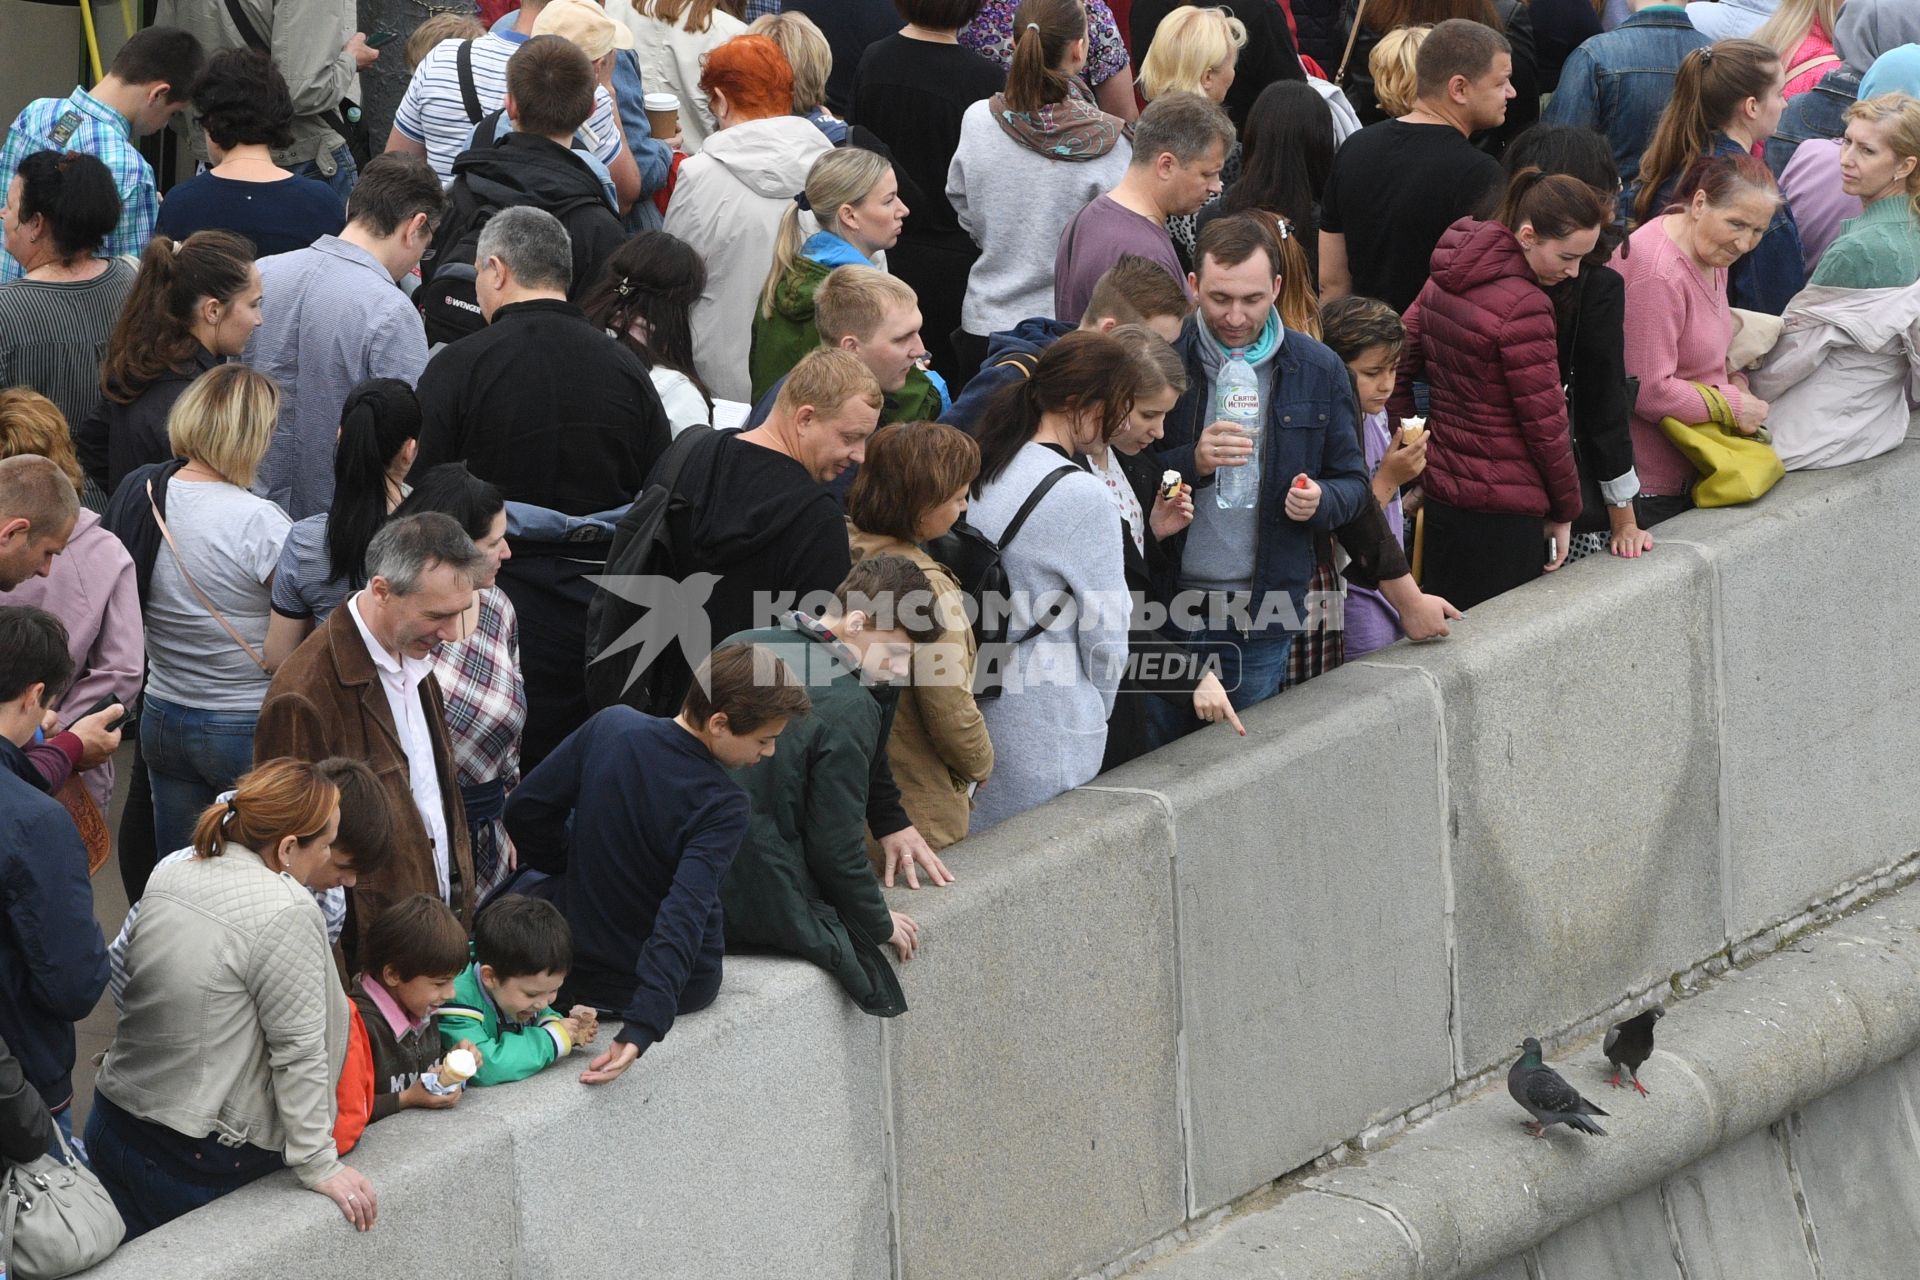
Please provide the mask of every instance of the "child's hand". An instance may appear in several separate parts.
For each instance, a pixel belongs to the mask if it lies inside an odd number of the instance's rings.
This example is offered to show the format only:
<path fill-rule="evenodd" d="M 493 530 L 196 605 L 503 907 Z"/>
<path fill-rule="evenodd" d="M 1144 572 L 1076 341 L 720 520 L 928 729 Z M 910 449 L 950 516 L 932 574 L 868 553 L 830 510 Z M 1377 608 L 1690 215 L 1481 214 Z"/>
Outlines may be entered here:
<path fill-rule="evenodd" d="M 465 1090 L 458 1090 L 446 1095 L 434 1094 L 419 1080 L 400 1093 L 397 1104 L 403 1109 L 413 1108 L 444 1109 L 455 1106 L 464 1094 Z"/>
<path fill-rule="evenodd" d="M 597 1035 L 597 1011 L 589 1006 L 577 1005 L 572 1008 L 564 1021 L 576 1047 L 581 1047 L 591 1043 Z"/>
<path fill-rule="evenodd" d="M 461 1040 L 453 1048 L 458 1049 L 464 1049 L 473 1055 L 477 1070 L 484 1066 L 485 1060 L 483 1054 L 477 1045 L 471 1040 Z"/>

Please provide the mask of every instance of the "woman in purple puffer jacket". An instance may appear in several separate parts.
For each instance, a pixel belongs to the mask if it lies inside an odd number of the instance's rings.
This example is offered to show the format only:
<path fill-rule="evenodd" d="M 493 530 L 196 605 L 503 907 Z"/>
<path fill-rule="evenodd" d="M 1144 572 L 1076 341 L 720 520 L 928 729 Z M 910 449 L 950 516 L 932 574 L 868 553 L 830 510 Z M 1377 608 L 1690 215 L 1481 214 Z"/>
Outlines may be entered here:
<path fill-rule="evenodd" d="M 1526 168 L 1513 175 L 1495 220 L 1459 219 L 1443 235 L 1432 256 L 1430 279 L 1404 317 L 1407 339 L 1389 412 L 1401 418 L 1413 412 L 1413 382 L 1431 384 L 1423 589 L 1466 609 L 1564 564 L 1572 522 L 1582 505 L 1557 357 L 1555 314 L 1545 289 L 1575 276 L 1612 214 L 1597 191 L 1577 179 Z"/>

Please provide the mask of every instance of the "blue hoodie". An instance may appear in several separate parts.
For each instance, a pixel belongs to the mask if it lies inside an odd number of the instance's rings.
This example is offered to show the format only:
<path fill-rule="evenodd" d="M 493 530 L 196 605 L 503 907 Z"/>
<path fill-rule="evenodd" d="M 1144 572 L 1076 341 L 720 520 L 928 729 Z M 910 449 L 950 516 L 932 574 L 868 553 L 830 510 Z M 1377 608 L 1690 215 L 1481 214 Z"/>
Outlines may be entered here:
<path fill-rule="evenodd" d="M 939 421 L 956 427 L 976 436 L 989 402 L 1006 385 L 1030 376 L 1033 363 L 1053 343 L 1076 327 L 1047 317 L 1035 317 L 1023 321 L 1012 330 L 989 335 L 987 359 Z"/>

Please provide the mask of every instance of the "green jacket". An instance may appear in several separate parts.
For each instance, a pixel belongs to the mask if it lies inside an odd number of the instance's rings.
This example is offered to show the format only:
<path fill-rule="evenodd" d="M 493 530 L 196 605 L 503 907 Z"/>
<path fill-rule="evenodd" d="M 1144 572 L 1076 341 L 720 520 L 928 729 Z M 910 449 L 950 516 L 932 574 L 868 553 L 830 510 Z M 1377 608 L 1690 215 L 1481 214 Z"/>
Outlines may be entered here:
<path fill-rule="evenodd" d="M 515 1082 L 532 1076 L 570 1052 L 574 1046 L 561 1014 L 551 1008 L 543 1009 L 531 1025 L 507 1022 L 481 982 L 477 959 L 456 978 L 454 999 L 439 1009 L 437 1016 L 442 1048 L 449 1051 L 465 1039 L 473 1042 L 482 1057 L 480 1069 L 470 1083 L 483 1086 Z"/>
<path fill-rule="evenodd" d="M 865 852 L 865 818 L 871 772 L 884 744 L 893 704 L 864 683 L 837 643 L 789 625 L 740 633 L 722 642 L 763 644 L 787 661 L 806 683 L 813 702 L 810 715 L 790 721 L 770 759 L 730 773 L 754 804 L 749 832 L 722 883 L 721 896 L 728 948 L 765 948 L 798 955 L 831 972 L 866 1013 L 893 1017 L 907 1009 L 898 981 L 881 947 L 893 931 L 891 914 Z"/>
<path fill-rule="evenodd" d="M 749 364 L 752 401 L 756 404 L 810 352 L 820 345 L 814 306 L 815 293 L 834 267 L 801 255 L 776 288 L 773 316 L 767 317 L 756 307 Z M 925 373 L 915 368 L 900 391 L 888 393 L 880 424 L 937 420 L 944 410 L 939 392 Z"/>

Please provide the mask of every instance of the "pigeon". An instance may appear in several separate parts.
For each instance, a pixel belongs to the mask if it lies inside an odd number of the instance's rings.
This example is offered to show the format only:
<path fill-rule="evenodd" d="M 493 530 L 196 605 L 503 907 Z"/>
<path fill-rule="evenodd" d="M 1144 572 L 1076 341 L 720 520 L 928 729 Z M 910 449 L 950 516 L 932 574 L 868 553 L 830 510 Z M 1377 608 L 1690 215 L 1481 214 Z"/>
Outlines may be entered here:
<path fill-rule="evenodd" d="M 1603 1042 L 1603 1052 L 1616 1069 L 1607 1082 L 1615 1088 L 1622 1087 L 1621 1072 L 1625 1071 L 1634 1089 L 1644 1098 L 1649 1093 L 1637 1078 L 1637 1069 L 1647 1061 L 1654 1047 L 1654 1023 L 1665 1014 L 1662 1008 L 1656 1006 L 1614 1026 L 1607 1032 Z"/>
<path fill-rule="evenodd" d="M 1541 1045 L 1537 1039 L 1529 1037 L 1519 1046 L 1524 1052 L 1508 1071 L 1509 1095 L 1535 1118 L 1525 1126 L 1535 1138 L 1544 1137 L 1547 1126 L 1562 1123 L 1577 1131 L 1603 1137 L 1606 1131 L 1587 1117 L 1609 1115 L 1585 1099 L 1561 1076 L 1543 1062 Z"/>

